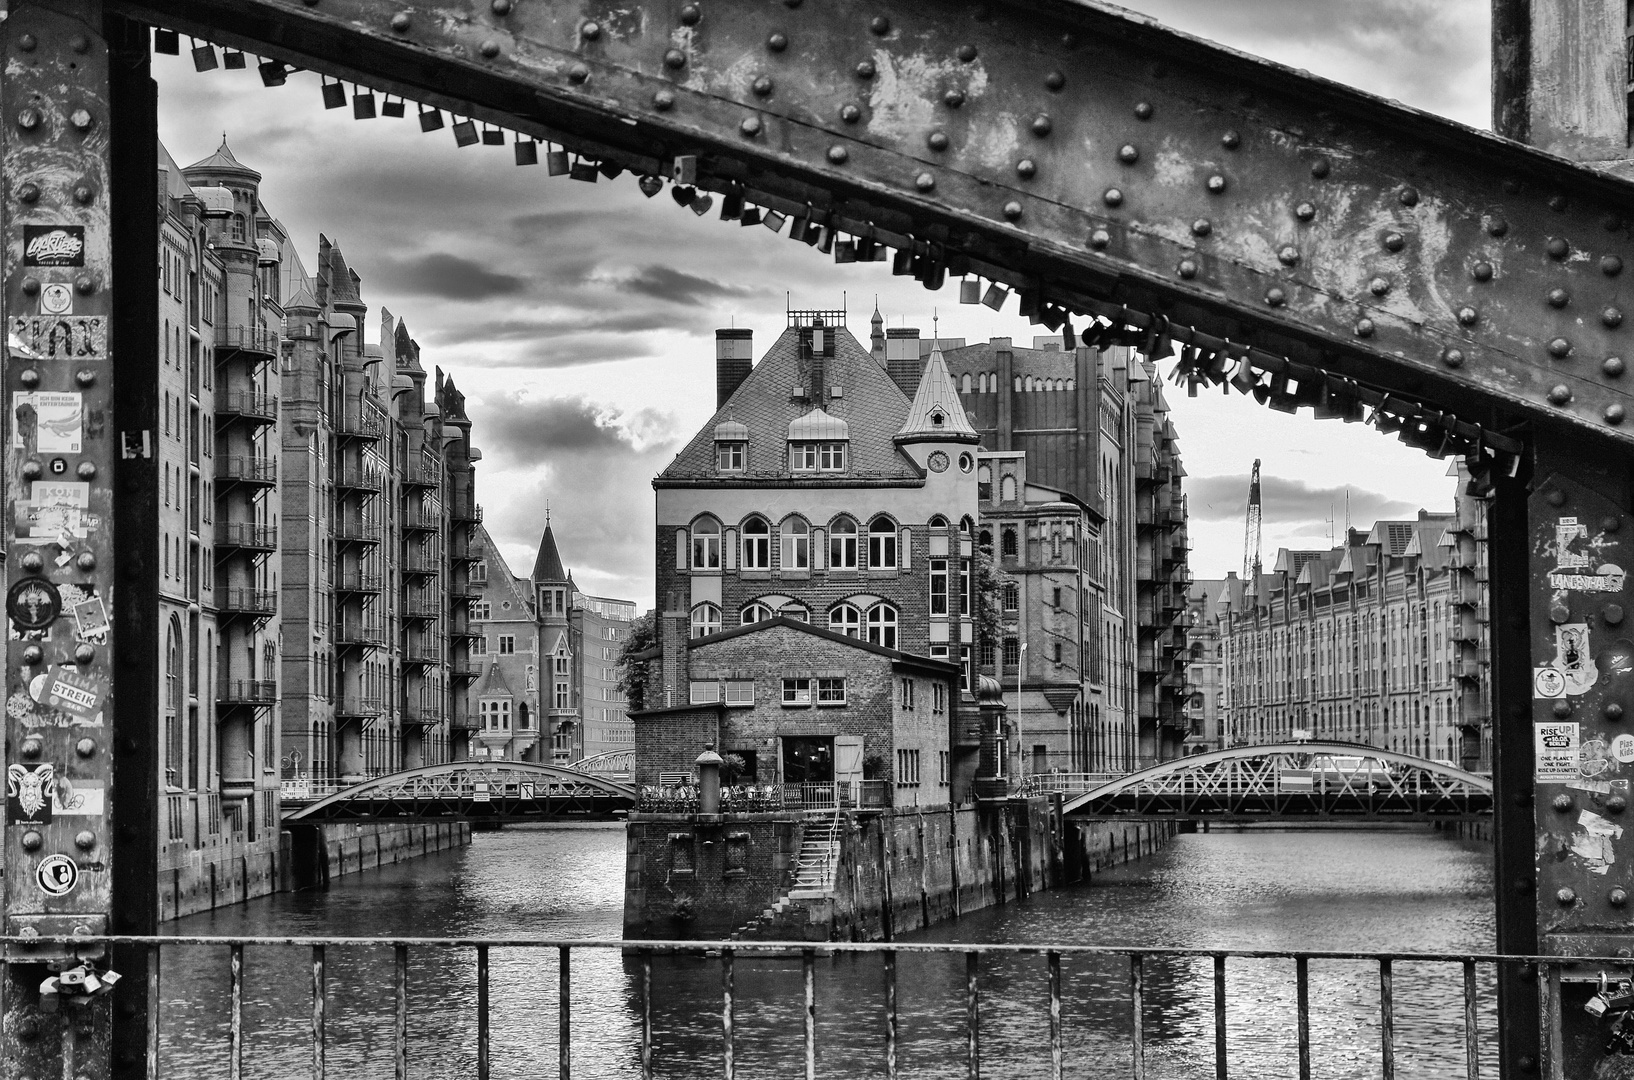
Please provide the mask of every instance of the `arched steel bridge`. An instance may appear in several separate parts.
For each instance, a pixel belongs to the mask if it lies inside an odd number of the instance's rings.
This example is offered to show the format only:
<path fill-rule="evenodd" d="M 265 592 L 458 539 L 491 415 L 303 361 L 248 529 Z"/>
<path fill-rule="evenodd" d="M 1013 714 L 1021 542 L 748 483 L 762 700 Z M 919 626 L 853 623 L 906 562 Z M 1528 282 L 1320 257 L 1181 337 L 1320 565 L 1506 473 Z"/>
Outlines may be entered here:
<path fill-rule="evenodd" d="M 512 820 L 551 819 L 606 820 L 635 806 L 636 787 L 602 776 L 561 766 L 517 761 L 501 762 L 466 760 L 412 769 L 374 778 L 335 792 L 286 816 L 283 820 L 315 822 L 366 819 L 486 818 Z"/>
<path fill-rule="evenodd" d="M 634 749 L 621 749 L 587 757 L 570 763 L 567 768 L 574 771 L 621 781 L 628 780 L 634 776 Z"/>
<path fill-rule="evenodd" d="M 1429 760 L 1361 744 L 1341 742 L 1284 742 L 1236 747 L 1172 760 L 1107 782 L 1066 800 L 1063 812 L 1081 817 L 1135 817 L 1239 822 L 1324 819 L 1374 821 L 1454 820 L 1489 816 L 1493 807 L 1491 779 Z"/>

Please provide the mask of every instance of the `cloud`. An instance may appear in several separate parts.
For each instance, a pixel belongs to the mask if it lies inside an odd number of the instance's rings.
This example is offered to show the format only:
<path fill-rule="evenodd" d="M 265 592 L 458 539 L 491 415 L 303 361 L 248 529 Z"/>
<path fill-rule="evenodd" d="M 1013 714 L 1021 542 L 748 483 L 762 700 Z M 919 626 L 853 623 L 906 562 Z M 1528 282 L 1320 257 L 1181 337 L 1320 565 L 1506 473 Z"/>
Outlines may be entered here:
<path fill-rule="evenodd" d="M 1419 507 L 1373 491 L 1346 485 L 1321 486 L 1261 473 L 1262 520 L 1266 529 L 1298 523 L 1324 522 L 1331 516 L 1342 522 L 1348 504 L 1351 520 L 1362 527 L 1380 518 L 1415 517 Z M 1226 476 L 1188 477 L 1185 484 L 1189 517 L 1201 521 L 1245 521 L 1250 479 L 1246 473 Z"/>
<path fill-rule="evenodd" d="M 538 461 L 537 455 L 561 452 L 573 453 L 596 452 L 642 453 L 660 444 L 670 444 L 675 436 L 673 418 L 648 408 L 631 413 L 581 396 L 535 399 L 522 394 L 502 391 L 480 397 L 480 409 L 485 437 L 525 461 Z"/>
<path fill-rule="evenodd" d="M 617 283 L 622 290 L 678 304 L 694 305 L 717 299 L 749 296 L 758 291 L 747 287 L 731 285 L 657 265 L 649 265 Z"/>
<path fill-rule="evenodd" d="M 437 252 L 409 259 L 384 258 L 373 261 L 380 286 L 418 296 L 432 296 L 450 300 L 481 300 L 519 293 L 526 289 L 527 281 L 520 277 L 496 272 L 475 261 L 444 252 Z"/>

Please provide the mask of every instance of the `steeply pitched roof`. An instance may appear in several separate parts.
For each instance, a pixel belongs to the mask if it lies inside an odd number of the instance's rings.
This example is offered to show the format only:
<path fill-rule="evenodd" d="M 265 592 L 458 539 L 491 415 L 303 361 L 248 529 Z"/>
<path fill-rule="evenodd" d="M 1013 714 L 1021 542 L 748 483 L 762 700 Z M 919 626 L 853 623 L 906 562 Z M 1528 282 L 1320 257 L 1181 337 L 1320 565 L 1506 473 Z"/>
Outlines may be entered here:
<path fill-rule="evenodd" d="M 474 694 L 479 698 L 486 696 L 513 696 L 513 692 L 499 667 L 498 660 L 494 658 L 487 669 L 474 688 Z"/>
<path fill-rule="evenodd" d="M 899 443 L 930 440 L 977 443 L 980 438 L 969 421 L 940 349 L 933 349 L 923 372 L 907 418 L 896 437 Z"/>
<path fill-rule="evenodd" d="M 850 469 L 844 474 L 810 478 L 821 484 L 852 485 L 860 481 L 896 481 L 908 484 L 922 483 L 921 472 L 893 441 L 909 413 L 909 402 L 865 348 L 844 327 L 834 328 L 834 355 L 824 358 L 823 390 L 840 387 L 842 396 L 821 401 L 794 398 L 790 391 L 797 387 L 811 388 L 811 360 L 800 355 L 800 329 L 790 326 L 776 340 L 729 399 L 698 431 L 654 484 L 707 480 L 729 486 L 736 481 L 760 482 L 789 477 L 787 445 L 791 423 L 821 407 L 825 414 L 845 422 L 849 439 Z M 744 472 L 723 476 L 717 472 L 713 442 L 716 425 L 731 419 L 746 427 L 748 446 Z"/>
<path fill-rule="evenodd" d="M 260 172 L 245 166 L 236 159 L 229 148 L 224 134 L 220 147 L 210 156 L 186 167 L 184 171 L 195 171 L 218 173 L 225 172 L 234 172 L 258 181 L 262 178 Z"/>
<path fill-rule="evenodd" d="M 338 242 L 332 242 L 328 253 L 330 297 L 331 304 L 348 303 L 358 305 L 362 303 L 357 281 L 347 264 Z"/>
<path fill-rule="evenodd" d="M 562 563 L 550 524 L 547 521 L 540 543 L 538 552 L 532 573 L 532 579 L 535 583 L 550 582 L 566 582 L 568 575 Z"/>

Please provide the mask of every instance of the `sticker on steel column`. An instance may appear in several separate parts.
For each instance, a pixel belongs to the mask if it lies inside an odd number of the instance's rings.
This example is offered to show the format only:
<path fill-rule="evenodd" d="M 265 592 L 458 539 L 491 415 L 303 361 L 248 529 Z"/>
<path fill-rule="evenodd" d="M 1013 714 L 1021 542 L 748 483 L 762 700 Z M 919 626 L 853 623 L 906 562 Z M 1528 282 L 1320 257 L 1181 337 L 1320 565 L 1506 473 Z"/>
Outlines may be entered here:
<path fill-rule="evenodd" d="M 52 820 L 53 802 L 54 764 L 47 762 L 35 764 L 12 763 L 6 769 L 6 819 L 8 824 L 47 824 Z"/>
<path fill-rule="evenodd" d="M 10 322 L 9 346 L 20 358 L 43 360 L 106 359 L 108 355 L 107 341 L 108 321 L 104 316 L 42 315 L 14 317 Z"/>
<path fill-rule="evenodd" d="M 13 392 L 13 447 L 27 452 L 79 454 L 82 448 L 82 422 L 84 413 L 82 394 L 75 392 Z"/>
<path fill-rule="evenodd" d="M 1610 747 L 1611 756 L 1620 763 L 1625 764 L 1634 762 L 1634 735 L 1624 733 L 1616 736 L 1612 741 Z"/>
<path fill-rule="evenodd" d="M 52 542 L 65 536 L 71 539 L 88 537 L 95 517 L 88 513 L 90 484 L 82 482 L 62 481 L 37 481 L 32 484 L 31 498 L 15 502 L 14 525 L 16 538 Z"/>
<path fill-rule="evenodd" d="M 1534 697 L 1548 699 L 1565 697 L 1565 678 L 1555 667 L 1539 667 L 1534 669 Z"/>
<path fill-rule="evenodd" d="M 1616 547 L 1616 541 L 1607 541 L 1604 535 L 1592 538 L 1588 529 L 1576 516 L 1563 516 L 1557 519 L 1553 549 L 1556 566 L 1548 575 L 1551 588 L 1558 591 L 1621 592 L 1627 575 L 1619 565 L 1600 561 L 1601 547 Z"/>
<path fill-rule="evenodd" d="M 104 645 L 107 641 L 110 625 L 102 598 L 96 595 L 91 595 L 71 603 L 70 609 L 76 624 L 76 638 L 81 641 Z"/>
<path fill-rule="evenodd" d="M 92 674 L 82 674 L 75 668 L 65 665 L 54 670 L 41 696 L 40 703 L 88 721 L 100 711 L 108 687 L 107 678 Z"/>
<path fill-rule="evenodd" d="M 24 266 L 29 267 L 84 267 L 85 226 L 63 225 L 24 225 Z"/>
<path fill-rule="evenodd" d="M 73 309 L 73 288 L 66 283 L 54 282 L 42 284 L 39 296 L 39 311 L 41 315 L 50 315 L 59 316 L 71 314 Z"/>
<path fill-rule="evenodd" d="M 1621 838 L 1624 828 L 1589 810 L 1583 810 L 1580 814 L 1577 823 L 1581 831 L 1574 832 L 1569 842 L 1571 852 L 1585 860 L 1585 869 L 1598 874 L 1606 874 L 1615 860 L 1612 842 Z"/>
<path fill-rule="evenodd" d="M 1556 656 L 1547 666 L 1534 669 L 1534 684 L 1535 696 L 1544 698 L 1582 695 L 1595 685 L 1600 673 L 1590 652 L 1590 634 L 1587 622 L 1561 624 L 1555 627 Z M 1559 674 L 1559 682 L 1545 673 L 1551 670 Z"/>
<path fill-rule="evenodd" d="M 105 813 L 105 792 L 103 784 L 98 781 L 81 780 L 77 782 L 65 776 L 58 776 L 52 791 L 52 812 L 57 815 L 80 816 L 99 816 Z"/>
<path fill-rule="evenodd" d="M 61 612 L 61 597 L 55 585 L 44 578 L 28 578 L 17 582 L 8 590 L 7 613 L 14 628 L 24 632 L 45 630 L 52 624 Z"/>
<path fill-rule="evenodd" d="M 1611 765 L 1608 746 L 1603 738 L 1596 737 L 1581 741 L 1579 749 L 1579 772 L 1582 777 L 1589 778 L 1598 776 L 1605 772 Z"/>
<path fill-rule="evenodd" d="M 1535 764 L 1534 781 L 1540 783 L 1563 783 L 1577 780 L 1580 776 L 1579 726 L 1577 722 L 1542 722 L 1534 724 L 1534 758 Z"/>
<path fill-rule="evenodd" d="M 79 869 L 71 857 L 59 853 L 48 856 L 41 861 L 36 871 L 36 880 L 41 890 L 50 896 L 61 897 L 71 893 L 78 884 Z"/>

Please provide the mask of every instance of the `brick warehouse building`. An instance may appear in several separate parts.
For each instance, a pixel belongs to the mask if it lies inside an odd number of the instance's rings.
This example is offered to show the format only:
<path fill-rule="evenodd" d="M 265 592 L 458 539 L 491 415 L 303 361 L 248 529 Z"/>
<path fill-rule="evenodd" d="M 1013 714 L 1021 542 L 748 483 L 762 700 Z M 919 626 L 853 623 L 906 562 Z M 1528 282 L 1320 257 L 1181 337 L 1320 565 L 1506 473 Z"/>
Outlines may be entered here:
<path fill-rule="evenodd" d="M 709 685 L 749 681 L 762 693 L 792 694 L 785 712 L 781 695 L 770 729 L 755 727 L 754 778 L 761 782 L 902 779 L 893 744 L 878 727 L 871 736 L 846 716 L 863 705 L 846 685 L 843 704 L 805 710 L 802 695 L 818 700 L 847 667 L 845 639 L 874 645 L 895 663 L 953 678 L 938 740 L 920 751 L 949 752 L 948 782 L 973 777 L 976 743 L 968 737 L 975 640 L 970 577 L 975 525 L 977 441 L 940 354 L 930 356 L 911 399 L 843 326 L 844 312 L 789 311 L 788 326 L 756 366 L 749 330 L 721 330 L 717 337 L 717 412 L 657 478 L 657 595 L 661 601 L 658 681 L 647 694 L 648 712 L 635 714 L 638 784 L 689 773 L 701 745 L 683 746 L 665 734 L 693 723 L 687 716 L 718 713 Z M 729 630 L 755 652 L 750 678 L 698 677 L 717 653 L 706 647 Z M 834 658 L 828 673 L 806 672 L 819 639 Z M 870 708 L 884 709 L 878 688 L 865 696 Z M 805 623 L 827 634 L 791 630 L 789 622 Z"/>

